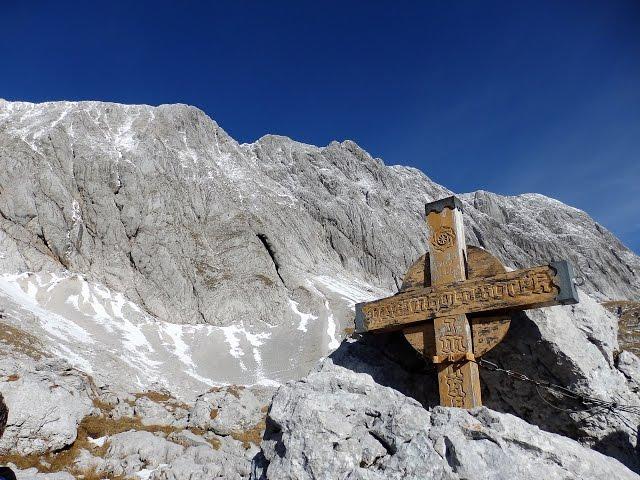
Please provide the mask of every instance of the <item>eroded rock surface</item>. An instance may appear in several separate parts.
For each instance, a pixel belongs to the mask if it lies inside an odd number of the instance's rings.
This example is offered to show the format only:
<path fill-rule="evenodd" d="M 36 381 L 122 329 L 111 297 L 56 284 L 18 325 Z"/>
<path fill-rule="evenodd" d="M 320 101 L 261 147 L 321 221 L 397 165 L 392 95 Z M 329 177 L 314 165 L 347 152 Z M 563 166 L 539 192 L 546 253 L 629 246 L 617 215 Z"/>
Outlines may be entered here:
<path fill-rule="evenodd" d="M 5 427 L 6 427 L 8 414 L 6 405 L 3 397 L 1 393 L 0 396 L 0 438 L 3 435 Z"/>
<path fill-rule="evenodd" d="M 278 429 L 288 432 L 305 446 L 301 454 L 313 456 L 311 435 L 319 422 L 330 431 L 351 432 L 350 415 L 360 412 L 360 405 L 385 405 L 390 423 L 397 414 L 404 420 L 404 413 L 392 409 L 396 406 L 415 403 L 429 409 L 439 404 L 436 374 L 406 342 L 401 334 L 365 335 L 357 341 L 346 341 L 313 373 L 301 381 L 284 386 L 276 396 L 270 417 L 275 422 L 267 429 L 272 440 L 278 436 Z M 640 405 L 638 383 L 639 359 L 629 352 L 617 353 L 617 319 L 594 300 L 582 293 L 580 305 L 551 307 L 515 316 L 506 339 L 485 358 L 501 367 L 526 374 L 529 378 L 551 382 L 592 397 L 628 405 Z M 584 446 L 618 459 L 635 472 L 639 469 L 637 436 L 639 419 L 636 415 L 606 408 L 587 409 L 581 402 L 561 397 L 505 374 L 480 368 L 484 405 L 498 412 L 513 414 L 542 429 L 574 439 Z M 357 445 L 366 438 L 344 433 Z M 284 409 L 289 409 L 297 420 L 285 420 Z M 271 460 L 269 448 L 276 449 L 275 444 L 265 443 L 267 459 Z M 345 401 L 344 405 L 333 405 L 336 395 Z M 302 410 L 298 418 L 295 413 L 299 403 Z M 535 428 L 528 435 L 535 437 Z"/>
<path fill-rule="evenodd" d="M 310 374 L 303 382 L 295 382 L 280 389 L 274 399 L 269 415 L 268 429 L 262 445 L 265 459 L 256 461 L 255 478 L 272 479 L 322 479 L 345 478 L 378 479 L 499 479 L 508 478 L 531 479 L 607 479 L 611 478 L 634 479 L 639 477 L 617 461 L 587 448 L 568 438 L 543 431 L 512 415 L 499 413 L 483 407 L 470 411 L 437 407 L 427 411 L 416 401 L 403 395 L 396 390 L 376 384 L 371 376 L 335 367 Z"/>
<path fill-rule="evenodd" d="M 546 432 L 512 415 L 500 413 L 484 407 L 470 411 L 437 407 L 427 410 L 418 402 L 395 389 L 380 384 L 369 374 L 355 372 L 327 360 L 321 369 L 298 382 L 292 382 L 278 390 L 270 410 L 261 456 L 254 461 L 254 479 L 324 479 L 347 478 L 370 479 L 497 479 L 509 478 L 528 479 L 635 479 L 639 477 L 618 461 L 588 448 L 569 438 Z"/>
<path fill-rule="evenodd" d="M 26 456 L 59 450 L 71 444 L 76 440 L 77 428 L 82 418 L 90 412 L 93 406 L 90 397 L 92 387 L 86 375 L 74 369 L 62 359 L 46 359 L 36 363 L 32 363 L 17 359 L 2 357 L 0 361 L 0 389 L 9 410 L 6 428 L 0 440 L 0 454 L 12 454 Z"/>

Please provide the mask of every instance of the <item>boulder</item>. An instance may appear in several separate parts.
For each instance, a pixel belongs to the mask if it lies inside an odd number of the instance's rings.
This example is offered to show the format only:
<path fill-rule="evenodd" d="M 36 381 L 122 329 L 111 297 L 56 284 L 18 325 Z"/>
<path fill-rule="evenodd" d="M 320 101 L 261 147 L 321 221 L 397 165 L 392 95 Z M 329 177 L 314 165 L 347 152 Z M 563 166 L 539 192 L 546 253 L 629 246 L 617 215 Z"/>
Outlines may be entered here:
<path fill-rule="evenodd" d="M 75 480 L 75 477 L 69 473 L 65 472 L 43 473 L 39 472 L 34 468 L 30 468 L 23 470 L 15 469 L 15 473 L 17 480 Z"/>
<path fill-rule="evenodd" d="M 532 379 L 547 381 L 601 400 L 636 406 L 640 405 L 639 386 L 640 359 L 628 352 L 618 353 L 616 318 L 583 292 L 579 305 L 549 307 L 514 316 L 508 336 L 484 358 L 504 369 L 523 373 Z M 275 438 L 278 429 L 290 430 L 292 437 L 308 434 L 303 420 L 307 418 L 339 433 L 350 431 L 352 427 L 347 419 L 352 415 L 348 409 L 343 412 L 332 402 L 330 394 L 324 401 L 321 393 L 345 390 L 344 394 L 359 404 L 373 395 L 379 408 L 416 401 L 427 412 L 439 404 L 437 378 L 433 366 L 425 362 L 400 333 L 363 335 L 357 340 L 347 340 L 313 373 L 300 382 L 281 388 L 277 394 L 267 420 L 267 434 Z M 638 416 L 618 410 L 596 408 L 565 397 L 560 397 L 504 372 L 480 368 L 483 404 L 497 412 L 513 414 L 545 431 L 562 435 L 618 460 L 634 471 L 639 470 L 637 434 Z M 295 413 L 297 395 L 304 397 L 311 390 L 315 392 L 304 405 L 307 409 L 294 426 L 284 419 L 285 413 L 278 414 L 278 404 Z M 269 460 L 268 450 L 276 444 L 266 442 L 263 447 Z M 310 449 L 314 442 L 307 437 L 303 442 Z M 303 455 L 313 455 L 309 450 Z"/>
<path fill-rule="evenodd" d="M 167 438 L 147 432 L 131 431 L 108 437 L 109 446 L 103 460 L 93 457 L 85 459 L 85 466 L 90 465 L 102 474 L 120 476 L 138 476 L 158 480 L 202 480 L 214 478 L 238 480 L 249 478 L 251 470 L 251 459 L 260 451 L 253 445 L 247 447 L 240 442 L 229 437 L 216 438 L 216 442 L 210 443 L 202 437 L 186 431 L 172 434 Z"/>
<path fill-rule="evenodd" d="M 285 385 L 275 395 L 268 417 L 267 428 L 262 445 L 262 456 L 255 458 L 253 478 L 287 480 L 352 478 L 369 480 L 378 479 L 493 479 L 516 478 L 524 480 L 553 479 L 638 479 L 637 475 L 617 460 L 585 447 L 574 440 L 541 430 L 519 418 L 482 407 L 469 411 L 436 406 L 427 410 L 417 401 L 392 388 L 379 384 L 371 374 L 356 372 L 338 365 L 329 358 L 318 371 L 312 373 L 303 380 Z"/>
<path fill-rule="evenodd" d="M 264 417 L 262 409 L 267 403 L 261 403 L 251 388 L 231 386 L 227 387 L 215 388 L 197 398 L 188 420 L 188 426 L 204 429 L 210 429 L 220 435 L 228 435 L 234 432 L 243 432 L 257 425 Z"/>
<path fill-rule="evenodd" d="M 485 357 L 504 368 L 521 372 L 532 378 L 551 382 L 588 396 L 625 405 L 640 406 L 638 358 L 630 352 L 619 352 L 617 318 L 588 295 L 581 292 L 580 303 L 572 306 L 560 306 L 534 310 L 514 316 L 508 336 Z M 598 408 L 555 395 L 503 373 L 482 369 L 484 404 L 493 409 L 514 414 L 546 430 L 571 437 L 601 452 L 615 457 L 636 471 L 640 471 L 638 436 L 639 416 L 621 411 Z"/>
<path fill-rule="evenodd" d="M 0 358 L 0 390 L 8 407 L 8 418 L 6 428 L 0 442 L 0 454 L 13 454 L 22 455 L 39 454 L 61 449 L 73 443 L 76 439 L 78 423 L 93 409 L 90 393 L 92 388 L 90 381 L 86 375 L 74 369 L 64 360 L 47 358 L 37 363 L 5 358 Z"/>

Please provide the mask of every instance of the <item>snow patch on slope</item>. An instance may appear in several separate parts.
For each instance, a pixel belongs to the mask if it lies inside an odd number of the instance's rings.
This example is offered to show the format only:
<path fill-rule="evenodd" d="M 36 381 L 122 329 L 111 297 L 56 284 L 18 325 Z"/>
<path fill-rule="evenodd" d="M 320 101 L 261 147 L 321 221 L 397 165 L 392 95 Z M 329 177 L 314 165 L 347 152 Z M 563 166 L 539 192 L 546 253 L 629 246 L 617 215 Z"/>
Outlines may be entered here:
<path fill-rule="evenodd" d="M 227 384 L 252 384 L 275 385 L 305 373 L 318 360 L 340 346 L 340 321 L 350 323 L 350 312 L 355 302 L 367 300 L 379 294 L 362 282 L 320 277 L 308 287 L 323 301 L 324 308 L 317 312 L 303 312 L 298 302 L 290 299 L 291 321 L 277 326 L 264 325 L 252 326 L 236 325 L 226 326 L 173 324 L 156 319 L 120 293 L 65 270 L 61 273 L 29 272 L 17 274 L 0 274 L 0 305 L 5 314 L 3 320 L 35 335 L 51 353 L 65 358 L 75 366 L 105 383 L 133 386 L 142 389 L 158 384 L 186 397 L 200 393 L 204 387 Z"/>

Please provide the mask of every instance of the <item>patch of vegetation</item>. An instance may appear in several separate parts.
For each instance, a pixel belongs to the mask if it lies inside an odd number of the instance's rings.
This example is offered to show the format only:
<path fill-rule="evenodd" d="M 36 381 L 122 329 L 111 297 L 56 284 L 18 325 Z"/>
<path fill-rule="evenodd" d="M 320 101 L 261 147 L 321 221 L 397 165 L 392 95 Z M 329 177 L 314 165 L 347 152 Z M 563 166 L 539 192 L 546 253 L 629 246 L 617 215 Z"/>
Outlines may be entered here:
<path fill-rule="evenodd" d="M 149 399 L 154 402 L 163 404 L 169 411 L 174 412 L 178 408 L 189 410 L 189 405 L 179 401 L 171 395 L 167 393 L 154 391 L 145 391 L 147 392 L 135 393 L 134 395 L 136 399 L 145 397 Z M 132 407 L 135 403 L 133 402 L 129 402 Z"/>
<path fill-rule="evenodd" d="M 235 439 L 242 442 L 245 449 L 249 449 L 251 444 L 259 446 L 265 431 L 266 425 L 265 418 L 253 427 L 247 430 L 239 432 L 231 432 L 231 436 Z"/>
<path fill-rule="evenodd" d="M 44 349 L 40 341 L 34 336 L 22 330 L 0 321 L 0 344 L 6 347 L 8 347 L 11 352 L 20 352 L 36 360 L 38 360 L 45 356 Z"/>
<path fill-rule="evenodd" d="M 206 441 L 211 445 L 214 450 L 218 450 L 220 448 L 221 444 L 220 440 L 219 439 L 215 437 L 210 437 L 212 438 L 206 438 Z M 192 427 L 188 430 L 195 434 L 204 437 L 207 432 L 207 431 L 201 428 L 196 427 Z"/>
<path fill-rule="evenodd" d="M 162 425 L 144 425 L 139 417 L 123 417 L 116 419 L 107 416 L 112 409 L 109 404 L 94 397 L 93 405 L 101 410 L 101 416 L 85 416 L 78 426 L 76 439 L 73 444 L 63 449 L 45 454 L 34 454 L 25 456 L 17 455 L 0 455 L 0 464 L 14 463 L 20 470 L 34 467 L 43 473 L 66 471 L 79 478 L 81 477 L 85 480 L 96 480 L 105 478 L 106 474 L 93 471 L 79 471 L 74 464 L 82 449 L 90 451 L 92 455 L 103 458 L 109 447 L 108 439 L 100 448 L 89 440 L 114 435 L 132 430 L 156 433 L 160 432 L 165 436 L 175 432 L 183 431 L 185 429 Z M 213 448 L 219 448 L 220 444 L 218 440 L 209 440 Z M 125 480 L 125 477 L 119 477 L 107 476 L 115 480 Z M 195 433 L 202 435 L 205 431 L 198 432 L 191 430 Z"/>
<path fill-rule="evenodd" d="M 640 356 L 640 302 L 632 301 L 609 301 L 603 303 L 603 306 L 616 315 L 619 319 L 619 327 L 618 338 L 621 349 L 626 350 Z"/>
<path fill-rule="evenodd" d="M 264 275 L 260 274 L 258 274 L 257 277 L 262 283 L 269 287 L 274 285 L 274 282 L 268 277 Z"/>
<path fill-rule="evenodd" d="M 225 390 L 234 396 L 239 399 L 240 397 L 240 392 L 242 392 L 245 388 L 244 386 L 240 385 L 228 385 L 230 386 L 220 387 L 213 387 L 208 390 L 207 393 L 219 392 Z"/>

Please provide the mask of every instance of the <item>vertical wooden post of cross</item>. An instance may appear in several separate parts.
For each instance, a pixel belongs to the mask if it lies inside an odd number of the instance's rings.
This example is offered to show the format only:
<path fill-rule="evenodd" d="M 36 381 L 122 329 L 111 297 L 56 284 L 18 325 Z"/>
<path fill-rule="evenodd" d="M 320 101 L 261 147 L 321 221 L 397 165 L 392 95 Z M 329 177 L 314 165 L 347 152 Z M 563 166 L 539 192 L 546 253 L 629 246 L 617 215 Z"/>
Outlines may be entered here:
<path fill-rule="evenodd" d="M 434 321 L 436 355 L 433 359 L 437 366 L 440 398 L 442 405 L 454 407 L 471 408 L 482 405 L 478 367 L 474 361 L 472 335 L 467 315 L 459 315 L 436 317 Z M 436 286 L 466 280 L 466 247 L 462 215 L 462 207 L 460 201 L 454 196 L 426 205 L 426 218 L 429 231 L 429 246 L 431 285 Z M 454 299 L 441 298 L 440 304 L 453 303 Z"/>

